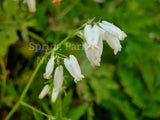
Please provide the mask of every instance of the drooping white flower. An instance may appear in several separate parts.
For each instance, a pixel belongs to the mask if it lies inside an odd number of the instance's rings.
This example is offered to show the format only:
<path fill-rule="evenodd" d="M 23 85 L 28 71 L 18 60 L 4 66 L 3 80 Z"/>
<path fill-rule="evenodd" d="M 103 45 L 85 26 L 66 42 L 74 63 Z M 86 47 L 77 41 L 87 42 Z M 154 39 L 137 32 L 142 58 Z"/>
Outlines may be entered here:
<path fill-rule="evenodd" d="M 97 46 L 99 39 L 100 41 L 101 36 L 100 32 L 101 32 L 99 27 L 96 25 L 92 26 L 90 25 L 86 25 L 84 29 L 84 34 L 86 41 L 88 45 L 88 48 L 93 49 L 98 48 L 98 44 Z"/>
<path fill-rule="evenodd" d="M 83 46 L 87 57 L 91 64 L 91 65 L 96 66 L 100 66 L 101 57 L 103 50 L 103 42 L 104 41 L 100 40 L 99 39 L 98 44 L 99 49 L 87 49 L 87 45 L 88 47 L 87 43 L 84 43 Z"/>
<path fill-rule="evenodd" d="M 74 76 L 74 81 L 76 82 L 82 80 L 83 77 L 84 79 L 84 75 L 81 74 L 81 70 L 77 60 L 75 57 L 76 56 L 70 55 L 68 60 L 67 58 L 64 59 L 64 63 L 66 68 L 72 76 L 73 78 Z"/>
<path fill-rule="evenodd" d="M 34 0 L 24 0 L 27 2 L 29 9 L 30 12 L 32 13 L 36 11 L 36 1 Z"/>
<path fill-rule="evenodd" d="M 121 51 L 122 46 L 120 45 L 120 41 L 118 40 L 124 40 L 124 39 L 127 35 L 116 26 L 111 23 L 110 23 L 106 21 L 101 21 L 103 22 L 98 24 L 102 27 L 103 38 L 109 45 L 113 50 L 114 48 L 114 54 L 116 55 L 118 51 Z"/>
<path fill-rule="evenodd" d="M 121 51 L 122 46 L 120 45 L 120 41 L 118 40 L 119 39 L 114 36 L 108 33 L 109 34 L 105 33 L 107 34 L 104 34 L 104 39 L 113 50 L 114 48 L 114 52 L 115 56 L 118 52 L 119 51 Z"/>
<path fill-rule="evenodd" d="M 63 80 L 63 68 L 64 67 L 60 66 L 56 68 L 54 76 L 54 84 L 53 82 L 54 86 L 54 87 L 52 91 L 51 101 L 54 102 L 55 102 L 58 96 L 58 95 L 62 88 Z"/>
<path fill-rule="evenodd" d="M 49 85 L 45 85 L 42 90 L 40 94 L 39 95 L 39 99 L 41 99 L 45 97 L 48 93 L 51 87 Z"/>
<path fill-rule="evenodd" d="M 103 22 L 98 24 L 103 28 L 104 32 L 105 35 L 106 32 L 109 33 L 114 36 L 120 40 L 124 40 L 124 39 L 127 35 L 121 30 L 116 26 L 111 23 L 110 23 L 106 21 L 101 21 Z"/>
<path fill-rule="evenodd" d="M 54 57 L 53 54 L 47 64 L 45 72 L 43 75 L 44 78 L 46 79 L 50 79 L 52 75 L 51 75 L 53 71 L 54 67 Z"/>

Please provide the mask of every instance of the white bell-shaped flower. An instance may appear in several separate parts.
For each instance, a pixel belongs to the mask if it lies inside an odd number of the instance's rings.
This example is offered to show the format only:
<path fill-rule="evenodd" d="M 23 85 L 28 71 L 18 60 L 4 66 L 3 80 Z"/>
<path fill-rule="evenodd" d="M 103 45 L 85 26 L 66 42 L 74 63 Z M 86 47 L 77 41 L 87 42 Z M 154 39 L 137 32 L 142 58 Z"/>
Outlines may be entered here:
<path fill-rule="evenodd" d="M 64 67 L 60 66 L 56 68 L 54 76 L 54 84 L 53 82 L 54 86 L 54 87 L 52 91 L 51 101 L 54 102 L 55 102 L 58 96 L 58 95 L 62 88 L 63 80 L 63 68 Z"/>
<path fill-rule="evenodd" d="M 121 51 L 122 46 L 120 45 L 120 41 L 118 40 L 124 40 L 124 39 L 127 35 L 116 26 L 111 23 L 110 23 L 106 21 L 101 21 L 103 22 L 98 24 L 103 28 L 101 29 L 103 34 L 103 38 L 108 44 L 113 50 L 114 48 L 114 54 L 116 55 L 118 51 Z"/>
<path fill-rule="evenodd" d="M 120 41 L 118 40 L 119 39 L 114 36 L 108 33 L 109 34 L 104 34 L 104 39 L 113 50 L 114 48 L 114 53 L 115 55 L 119 52 L 117 51 L 121 51 L 122 46 L 120 45 Z"/>
<path fill-rule="evenodd" d="M 97 48 L 98 50 L 98 44 L 97 46 L 99 39 L 100 41 L 101 36 L 100 32 L 101 32 L 99 27 L 96 25 L 92 26 L 90 25 L 86 25 L 84 29 L 84 36 L 88 45 L 88 48 L 93 49 Z"/>
<path fill-rule="evenodd" d="M 32 13 L 36 11 L 36 1 L 34 0 L 26 0 L 27 3 L 29 8 L 29 11 Z"/>
<path fill-rule="evenodd" d="M 49 85 L 45 85 L 42 90 L 40 94 L 39 95 L 39 99 L 41 99 L 45 97 L 48 93 L 51 87 Z"/>
<path fill-rule="evenodd" d="M 91 65 L 96 66 L 100 66 L 101 57 L 103 50 L 103 41 L 101 40 L 99 40 L 98 45 L 99 49 L 87 49 L 88 45 L 87 43 L 84 43 L 83 46 L 87 57 L 91 64 Z"/>
<path fill-rule="evenodd" d="M 110 23 L 106 21 L 101 21 L 103 22 L 98 24 L 103 28 L 104 32 L 104 34 L 109 33 L 114 36 L 120 40 L 124 40 L 124 39 L 127 35 L 121 30 L 116 26 L 111 23 Z"/>
<path fill-rule="evenodd" d="M 72 76 L 73 78 L 74 76 L 74 81 L 76 82 L 82 80 L 83 77 L 84 79 L 84 75 L 81 74 L 81 70 L 77 60 L 75 57 L 76 56 L 70 55 L 68 60 L 67 58 L 64 59 L 64 63 L 66 68 Z"/>
<path fill-rule="evenodd" d="M 46 79 L 50 79 L 52 75 L 51 75 L 53 71 L 54 67 L 54 59 L 55 59 L 53 55 L 52 55 L 50 59 L 47 64 L 45 72 L 43 75 L 44 78 Z"/>

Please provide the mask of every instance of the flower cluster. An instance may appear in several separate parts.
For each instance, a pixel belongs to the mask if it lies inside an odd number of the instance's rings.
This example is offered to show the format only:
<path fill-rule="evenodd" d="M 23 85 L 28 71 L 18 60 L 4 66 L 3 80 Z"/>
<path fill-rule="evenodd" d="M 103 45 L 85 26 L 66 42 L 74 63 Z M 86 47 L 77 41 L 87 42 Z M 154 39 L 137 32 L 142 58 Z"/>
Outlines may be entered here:
<path fill-rule="evenodd" d="M 101 21 L 103 22 L 92 24 L 94 23 L 90 23 L 84 26 L 84 30 L 79 31 L 77 35 L 83 39 L 84 39 L 85 42 L 83 44 L 84 49 L 87 57 L 91 64 L 91 65 L 96 66 L 100 66 L 101 57 L 103 50 L 103 40 L 105 40 L 108 44 L 114 51 L 115 56 L 119 50 L 120 52 L 122 47 L 120 43 L 120 40 L 124 40 L 124 39 L 127 35 L 117 27 L 114 25 L 106 21 Z M 59 93 L 62 89 L 63 79 L 63 67 L 64 66 L 60 65 L 55 69 L 55 72 L 53 82 L 51 85 L 45 85 L 40 94 L 39 97 L 41 99 L 48 94 L 52 89 L 51 101 L 54 102 L 55 102 L 57 98 Z M 84 76 L 85 75 L 81 74 L 81 70 L 78 62 L 75 56 L 74 55 L 70 55 L 69 58 L 64 58 L 64 64 L 66 68 L 73 78 L 76 83 L 84 78 Z M 56 57 L 57 56 L 51 55 L 51 57 L 48 62 L 46 68 L 45 72 L 42 76 L 46 79 L 51 79 L 53 70 L 54 70 L 54 61 Z"/>
<path fill-rule="evenodd" d="M 74 79 L 75 82 L 82 80 L 82 78 L 83 78 L 85 77 L 81 74 L 81 70 L 77 60 L 75 57 L 76 56 L 70 55 L 69 58 L 65 58 L 64 60 L 64 64 L 66 68 Z M 53 84 L 54 86 L 52 90 L 51 101 L 54 102 L 55 102 L 57 98 L 59 93 L 62 89 L 63 79 L 63 66 L 61 65 L 59 66 L 55 69 L 54 79 L 53 80 Z M 51 55 L 51 57 L 48 62 L 46 67 L 45 74 L 44 72 L 43 76 L 45 79 L 50 79 L 52 77 L 52 73 L 54 68 L 54 59 L 55 59 L 54 55 Z M 45 85 L 41 92 L 39 96 L 39 99 L 41 99 L 45 97 L 50 91 L 52 87 L 52 83 L 51 85 L 46 84 L 48 85 Z"/>
<path fill-rule="evenodd" d="M 85 43 L 83 45 L 86 55 L 91 64 L 91 65 L 96 66 L 100 66 L 101 57 L 103 50 L 103 40 L 105 40 L 108 44 L 114 51 L 115 56 L 119 50 L 120 52 L 122 47 L 120 44 L 120 40 L 124 40 L 124 39 L 127 35 L 117 27 L 111 23 L 110 23 L 106 21 L 102 21 L 101 23 L 97 23 L 93 25 L 90 24 L 85 26 L 84 31 L 81 31 L 81 35 L 83 33 L 85 39 Z"/>

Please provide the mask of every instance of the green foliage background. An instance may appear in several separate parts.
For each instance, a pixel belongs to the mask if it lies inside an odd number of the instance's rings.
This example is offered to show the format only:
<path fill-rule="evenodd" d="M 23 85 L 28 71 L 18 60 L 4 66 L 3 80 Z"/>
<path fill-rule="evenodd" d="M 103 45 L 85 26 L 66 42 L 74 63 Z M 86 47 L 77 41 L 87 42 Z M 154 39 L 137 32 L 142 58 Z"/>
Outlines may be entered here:
<path fill-rule="evenodd" d="M 160 0 L 107 0 L 102 4 L 97 3 L 92 0 L 65 0 L 59 5 L 52 5 L 50 0 L 37 0 L 37 11 L 32 14 L 28 12 L 27 5 L 20 0 L 2 0 L 0 3 L 1 7 L 0 12 L 0 50 L 1 68 L 0 72 L 1 76 L 0 87 L 5 89 L 5 96 L 0 91 L 1 97 L 1 107 L 0 105 L 1 119 L 3 120 L 20 96 L 28 80 L 37 64 L 38 57 L 43 56 L 44 55 L 43 51 L 30 50 L 30 43 L 33 42 L 37 45 L 44 43 L 43 40 L 49 44 L 57 44 L 76 28 L 85 23 L 89 19 L 96 17 L 96 20 L 106 20 L 115 24 L 127 33 L 127 38 L 121 42 L 123 47 L 121 52 L 115 56 L 112 49 L 104 41 L 104 48 L 101 65 L 100 67 L 92 67 L 88 61 L 83 50 L 81 49 L 75 49 L 83 42 L 77 37 L 72 38 L 67 42 L 72 44 L 73 46 L 66 49 L 64 45 L 59 52 L 66 55 L 73 54 L 77 57 L 83 72 L 86 78 L 76 84 L 75 84 L 72 78 L 65 69 L 65 78 L 63 86 L 66 86 L 67 97 L 62 91 L 61 94 L 62 100 L 58 99 L 56 103 L 50 103 L 50 97 L 46 97 L 42 100 L 38 100 L 38 95 L 43 87 L 44 85 L 43 73 L 45 68 L 46 63 L 43 64 L 25 97 L 24 101 L 42 111 L 57 117 L 58 120 L 61 115 L 64 119 L 81 120 L 156 120 L 160 119 L 160 36 Z M 11 119 L 16 120 L 33 120 L 31 119 L 42 120 L 47 118 L 30 110 L 21 105 Z M 5 65 L 7 74 L 3 74 L 3 61 Z M 6 75 L 7 77 L 6 85 L 2 82 Z"/>

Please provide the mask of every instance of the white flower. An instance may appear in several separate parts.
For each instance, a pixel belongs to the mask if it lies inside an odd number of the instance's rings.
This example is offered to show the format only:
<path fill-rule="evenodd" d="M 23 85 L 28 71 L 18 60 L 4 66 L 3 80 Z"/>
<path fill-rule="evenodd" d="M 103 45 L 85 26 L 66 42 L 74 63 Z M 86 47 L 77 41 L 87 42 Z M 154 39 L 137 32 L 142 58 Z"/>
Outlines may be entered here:
<path fill-rule="evenodd" d="M 110 34 L 104 34 L 104 40 L 106 40 L 106 41 L 111 48 L 114 49 L 114 54 L 116 55 L 118 51 L 121 51 L 122 46 L 120 45 L 120 41 L 118 40 L 119 39 L 114 36 Z"/>
<path fill-rule="evenodd" d="M 63 68 L 64 67 L 60 66 L 56 68 L 54 76 L 54 87 L 52 91 L 51 101 L 54 102 L 55 102 L 58 96 L 58 95 L 62 88 L 63 80 Z"/>
<path fill-rule="evenodd" d="M 51 77 L 52 71 L 53 73 L 54 65 L 54 57 L 53 54 L 47 64 L 45 72 L 43 75 L 44 78 L 46 79 L 50 79 Z"/>
<path fill-rule="evenodd" d="M 117 54 L 118 51 L 121 51 L 122 46 L 120 45 L 120 41 L 118 40 L 124 40 L 124 39 L 127 35 L 117 27 L 111 23 L 110 23 L 106 21 L 101 21 L 103 22 L 98 24 L 102 27 L 103 31 L 102 29 L 103 35 L 103 39 L 106 40 L 106 41 L 113 50 L 114 48 L 114 54 Z"/>
<path fill-rule="evenodd" d="M 45 97 L 48 93 L 51 87 L 49 85 L 45 85 L 40 94 L 39 95 L 39 99 L 41 99 Z"/>
<path fill-rule="evenodd" d="M 27 3 L 29 8 L 29 11 L 32 13 L 36 11 L 36 6 L 35 8 L 36 4 L 36 1 L 34 0 L 26 0 Z"/>
<path fill-rule="evenodd" d="M 99 49 L 87 49 L 87 45 L 88 47 L 87 43 L 84 43 L 83 46 L 85 50 L 86 55 L 91 64 L 91 65 L 96 66 L 100 66 L 101 57 L 103 50 L 103 41 L 101 40 L 99 40 L 98 45 Z"/>
<path fill-rule="evenodd" d="M 86 25 L 84 29 L 84 34 L 86 41 L 88 45 L 88 48 L 93 49 L 98 48 L 98 44 L 97 46 L 99 40 L 101 39 L 101 35 L 100 32 L 101 32 L 100 28 L 96 25 L 93 26 L 93 27 L 90 25 Z"/>
<path fill-rule="evenodd" d="M 124 40 L 124 39 L 127 35 L 116 26 L 111 23 L 110 23 L 106 21 L 101 21 L 103 22 L 98 24 L 103 28 L 104 32 L 105 35 L 106 32 L 111 34 L 112 35 L 116 37 L 120 40 Z"/>
<path fill-rule="evenodd" d="M 81 74 L 81 70 L 77 60 L 75 57 L 76 56 L 71 55 L 70 54 L 69 59 L 65 58 L 64 61 L 65 66 L 69 72 L 72 76 L 73 78 L 74 76 L 74 81 L 76 82 L 82 80 L 83 77 L 84 79 L 84 75 Z"/>

